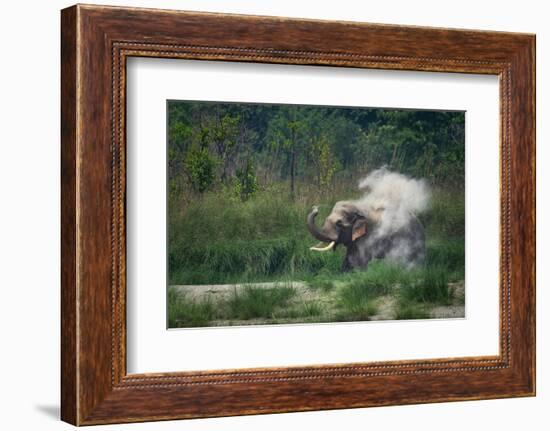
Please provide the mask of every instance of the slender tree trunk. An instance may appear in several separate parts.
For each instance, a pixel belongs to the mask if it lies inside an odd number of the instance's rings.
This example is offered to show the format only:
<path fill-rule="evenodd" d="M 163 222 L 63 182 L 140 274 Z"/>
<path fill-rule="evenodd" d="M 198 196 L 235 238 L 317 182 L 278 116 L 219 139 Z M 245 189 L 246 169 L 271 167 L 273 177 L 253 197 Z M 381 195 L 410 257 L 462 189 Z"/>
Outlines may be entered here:
<path fill-rule="evenodd" d="M 290 189 L 291 200 L 294 201 L 295 199 L 295 181 L 296 159 L 296 138 L 294 129 L 293 127 L 291 134 L 292 149 L 291 150 L 291 180 Z"/>
<path fill-rule="evenodd" d="M 399 144 L 396 141 L 396 144 L 395 144 L 391 160 L 390 165 L 391 168 L 395 168 L 394 164 L 395 164 L 396 159 L 397 155 L 397 152 Z"/>
<path fill-rule="evenodd" d="M 291 196 L 291 200 L 294 201 L 295 197 L 295 168 L 296 154 L 296 150 L 293 148 L 291 155 L 291 181 L 290 188 Z"/>

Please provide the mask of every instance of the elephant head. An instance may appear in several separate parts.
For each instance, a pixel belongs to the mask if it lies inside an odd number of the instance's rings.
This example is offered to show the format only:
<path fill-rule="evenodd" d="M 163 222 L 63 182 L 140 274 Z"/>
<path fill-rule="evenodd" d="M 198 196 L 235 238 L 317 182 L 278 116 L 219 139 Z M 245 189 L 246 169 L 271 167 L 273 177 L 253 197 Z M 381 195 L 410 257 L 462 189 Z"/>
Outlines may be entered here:
<path fill-rule="evenodd" d="M 359 239 L 366 235 L 369 229 L 369 225 L 375 222 L 369 216 L 359 209 L 357 205 L 352 201 L 340 201 L 335 204 L 331 212 L 325 220 L 322 228 L 318 228 L 315 223 L 315 219 L 318 213 L 318 207 L 314 206 L 309 214 L 307 218 L 307 225 L 310 232 L 314 237 L 324 243 L 329 243 L 325 246 L 320 245 L 309 248 L 312 250 L 319 251 L 334 250 L 337 245 L 341 244 L 347 247 L 351 246 Z"/>

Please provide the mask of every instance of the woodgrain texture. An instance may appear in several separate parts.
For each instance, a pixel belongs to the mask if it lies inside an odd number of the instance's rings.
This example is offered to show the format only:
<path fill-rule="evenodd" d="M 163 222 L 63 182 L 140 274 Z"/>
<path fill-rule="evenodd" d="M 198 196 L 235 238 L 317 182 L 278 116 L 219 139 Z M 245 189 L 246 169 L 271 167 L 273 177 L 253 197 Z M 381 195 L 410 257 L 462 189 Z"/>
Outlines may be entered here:
<path fill-rule="evenodd" d="M 62 297 L 62 419 L 75 425 L 311 410 L 535 395 L 535 144 L 534 140 L 535 60 L 535 39 L 533 35 L 244 16 L 78 5 L 62 11 Z M 372 68 L 494 74 L 500 77 L 501 135 L 501 216 L 500 267 L 500 353 L 494 357 L 443 358 L 430 360 L 255 369 L 126 375 L 125 324 L 126 272 L 125 263 L 125 138 L 126 58 L 136 56 Z"/>

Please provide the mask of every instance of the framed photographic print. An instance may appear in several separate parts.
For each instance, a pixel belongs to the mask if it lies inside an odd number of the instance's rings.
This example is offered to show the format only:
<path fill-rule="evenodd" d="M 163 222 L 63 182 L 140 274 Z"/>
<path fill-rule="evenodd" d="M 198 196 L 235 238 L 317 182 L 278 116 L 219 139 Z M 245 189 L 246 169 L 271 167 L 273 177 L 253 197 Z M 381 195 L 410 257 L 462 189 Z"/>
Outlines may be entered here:
<path fill-rule="evenodd" d="M 62 10 L 62 420 L 80 425 L 526 396 L 535 395 L 535 96 L 534 35 L 81 5 Z"/>

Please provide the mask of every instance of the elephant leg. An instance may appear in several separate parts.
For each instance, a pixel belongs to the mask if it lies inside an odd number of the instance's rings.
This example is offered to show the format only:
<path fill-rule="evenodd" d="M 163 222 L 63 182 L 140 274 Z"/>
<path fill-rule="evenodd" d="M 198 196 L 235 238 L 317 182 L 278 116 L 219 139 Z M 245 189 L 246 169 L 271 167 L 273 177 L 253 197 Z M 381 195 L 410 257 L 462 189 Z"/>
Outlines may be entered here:
<path fill-rule="evenodd" d="M 363 270 L 363 271 L 367 270 L 369 262 L 372 258 L 371 254 L 367 252 L 362 252 L 359 248 L 355 247 L 348 247 L 345 258 L 342 265 L 342 272 L 348 272 L 357 269 Z"/>
<path fill-rule="evenodd" d="M 353 268 L 348 256 L 346 254 L 346 256 L 343 261 L 341 269 L 342 272 L 350 272 Z"/>

